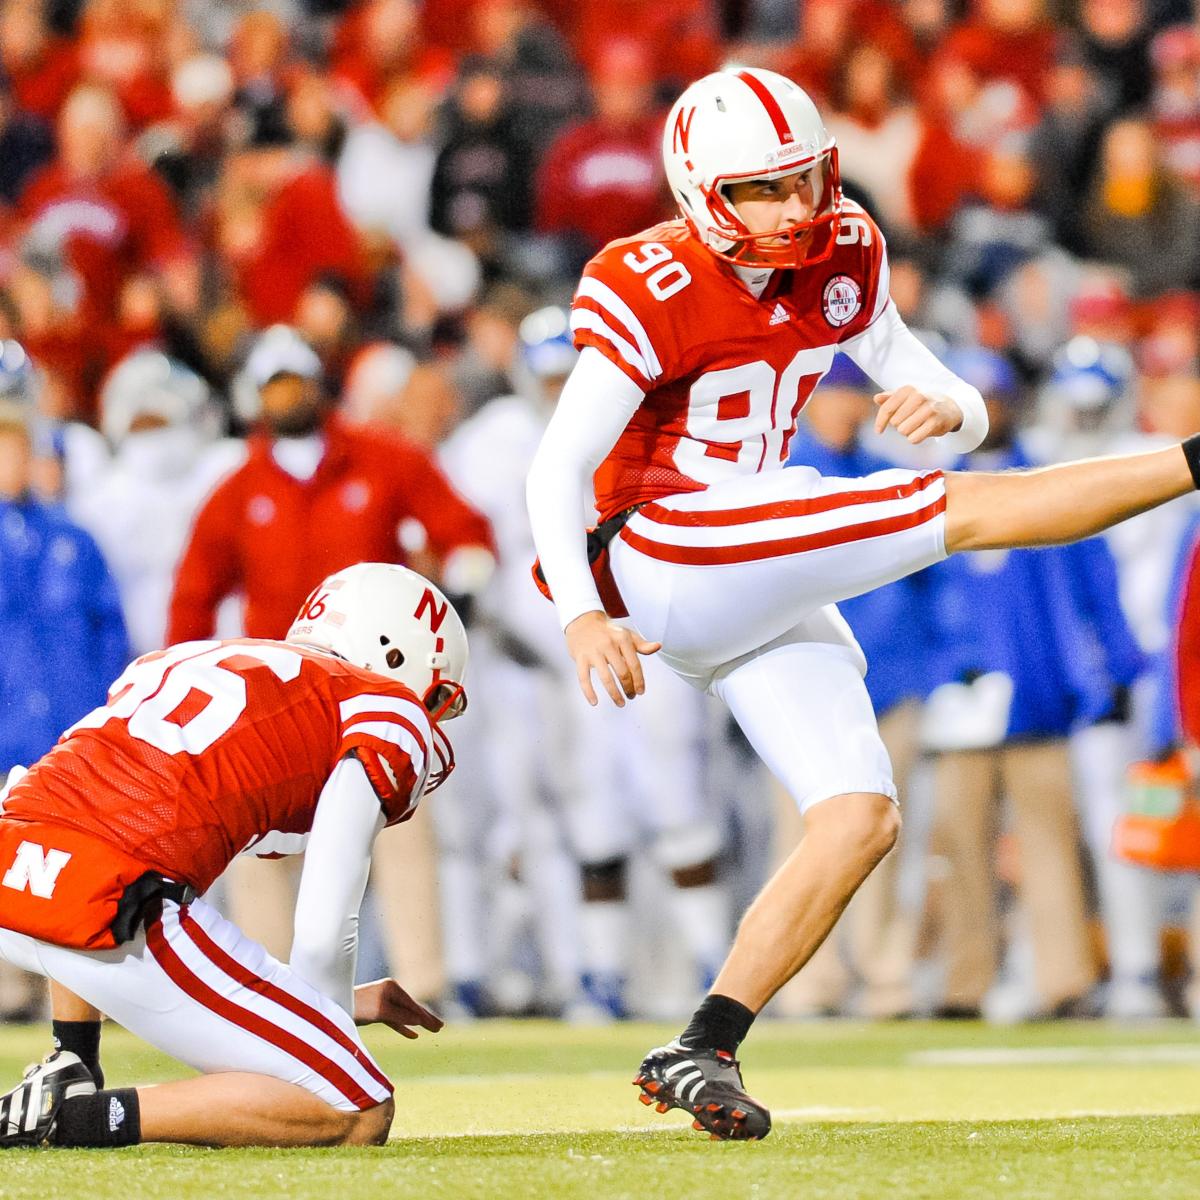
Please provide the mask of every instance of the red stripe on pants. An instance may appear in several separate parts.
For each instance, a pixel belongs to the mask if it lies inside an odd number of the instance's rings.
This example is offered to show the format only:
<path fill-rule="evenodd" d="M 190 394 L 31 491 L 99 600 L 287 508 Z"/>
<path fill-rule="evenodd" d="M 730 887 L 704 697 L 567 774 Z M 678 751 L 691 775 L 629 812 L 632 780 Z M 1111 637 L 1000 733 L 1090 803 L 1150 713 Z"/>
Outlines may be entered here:
<path fill-rule="evenodd" d="M 886 535 L 915 527 L 925 523 L 944 511 L 946 503 L 944 495 L 923 508 L 907 514 L 797 537 L 729 546 L 707 547 L 666 545 L 652 541 L 630 530 L 628 526 L 621 530 L 620 537 L 641 553 L 657 560 L 686 565 L 724 565 L 757 561 L 815 550 Z"/>
<path fill-rule="evenodd" d="M 640 516 L 657 524 L 682 527 L 714 527 L 753 523 L 764 520 L 815 515 L 846 507 L 908 498 L 943 478 L 941 470 L 914 478 L 909 483 L 892 485 L 881 489 L 838 492 L 807 499 L 783 500 L 740 508 L 717 510 L 678 510 L 666 508 L 655 502 L 644 505 L 639 511 Z"/>
<path fill-rule="evenodd" d="M 219 995 L 189 968 L 169 945 L 159 919 L 147 927 L 147 945 L 153 957 L 172 981 L 186 994 L 204 1007 L 231 1023 L 260 1038 L 313 1069 L 360 1110 L 375 1107 L 378 1102 L 368 1096 L 343 1069 L 294 1035 Z"/>
<path fill-rule="evenodd" d="M 358 1064 L 390 1095 L 393 1090 L 390 1080 L 384 1075 L 365 1052 L 332 1021 L 322 1013 L 276 985 L 255 975 L 216 944 L 190 914 L 181 911 L 180 924 L 200 951 L 221 970 L 241 984 L 271 1000 L 322 1032 L 353 1057 Z"/>

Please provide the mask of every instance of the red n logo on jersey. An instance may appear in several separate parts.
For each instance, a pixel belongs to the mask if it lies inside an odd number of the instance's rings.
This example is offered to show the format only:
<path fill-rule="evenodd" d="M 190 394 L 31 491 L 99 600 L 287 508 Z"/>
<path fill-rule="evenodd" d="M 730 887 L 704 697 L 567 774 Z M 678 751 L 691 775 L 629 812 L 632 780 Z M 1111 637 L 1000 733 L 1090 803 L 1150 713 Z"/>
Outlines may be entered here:
<path fill-rule="evenodd" d="M 672 150 L 681 150 L 686 155 L 689 150 L 690 126 L 695 114 L 696 108 L 687 109 L 685 118 L 685 112 L 682 108 L 677 115 L 672 137 Z"/>
<path fill-rule="evenodd" d="M 426 588 L 414 614 L 415 619 L 420 620 L 428 608 L 430 615 L 430 629 L 436 634 L 445 618 L 448 608 L 448 602 L 444 601 L 438 606 L 431 589 Z"/>

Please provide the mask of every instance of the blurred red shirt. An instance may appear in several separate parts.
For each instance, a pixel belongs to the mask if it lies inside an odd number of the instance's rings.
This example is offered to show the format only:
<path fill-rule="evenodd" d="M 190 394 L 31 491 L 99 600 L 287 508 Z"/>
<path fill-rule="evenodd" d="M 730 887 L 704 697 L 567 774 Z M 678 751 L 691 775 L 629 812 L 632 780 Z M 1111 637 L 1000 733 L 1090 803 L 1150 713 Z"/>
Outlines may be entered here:
<path fill-rule="evenodd" d="M 168 187 L 151 170 L 130 156 L 100 177 L 89 180 L 72 180 L 58 163 L 52 163 L 32 178 L 19 200 L 19 214 L 26 226 L 26 239 L 44 248 L 61 252 L 66 263 L 77 272 L 83 284 L 82 315 L 85 320 L 111 321 L 121 286 L 134 272 L 161 267 L 190 253 L 190 246 Z"/>
<path fill-rule="evenodd" d="M 656 114 L 633 124 L 618 126 L 595 119 L 567 129 L 551 144 L 538 175 L 536 201 L 536 224 L 539 231 L 556 234 L 578 234 L 592 254 L 610 241 L 628 234 L 629 230 L 649 227 L 670 216 L 673 207 L 666 194 L 661 155 L 662 117 Z"/>
<path fill-rule="evenodd" d="M 308 481 L 295 478 L 276 463 L 268 436 L 252 437 L 247 462 L 218 485 L 198 514 L 178 569 L 168 619 L 167 644 L 212 636 L 217 606 L 228 595 L 242 591 L 246 600 L 245 631 L 248 637 L 283 637 L 307 595 L 322 578 L 358 561 L 405 563 L 405 553 L 398 539 L 400 523 L 413 518 L 425 528 L 430 549 L 441 559 L 462 546 L 493 547 L 489 522 L 456 493 L 427 452 L 395 434 L 348 427 L 332 416 L 324 425 L 325 451 L 316 472 Z"/>
<path fill-rule="evenodd" d="M 336 179 L 330 168 L 315 162 L 293 177 L 265 204 L 260 235 L 249 255 L 233 264 L 240 293 L 254 324 L 261 326 L 292 320 L 301 293 L 316 277 L 329 271 L 338 274 L 349 284 L 354 300 L 362 301 L 365 282 L 358 238 L 338 202 Z"/>

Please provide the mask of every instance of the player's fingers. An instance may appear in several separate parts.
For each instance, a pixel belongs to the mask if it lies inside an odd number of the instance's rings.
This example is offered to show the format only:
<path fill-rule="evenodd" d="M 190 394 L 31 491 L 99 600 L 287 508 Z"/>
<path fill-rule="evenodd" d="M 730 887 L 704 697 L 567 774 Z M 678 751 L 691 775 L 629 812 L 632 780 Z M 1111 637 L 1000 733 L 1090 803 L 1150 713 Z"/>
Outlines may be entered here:
<path fill-rule="evenodd" d="M 594 707 L 598 702 L 598 698 L 592 683 L 591 672 L 591 664 L 581 659 L 577 664 L 577 677 L 583 694 L 590 705 Z"/>
<path fill-rule="evenodd" d="M 609 659 L 610 670 L 618 685 L 624 698 L 633 699 L 637 694 L 635 676 L 628 659 L 630 653 L 636 660 L 636 654 L 631 647 L 627 647 L 623 644 L 617 644 L 613 649 Z"/>
<path fill-rule="evenodd" d="M 644 694 L 645 686 L 643 673 L 635 643 L 632 638 L 627 638 L 622 644 L 625 666 L 625 673 L 622 677 L 623 686 L 625 686 L 625 694 L 629 698 Z"/>
<path fill-rule="evenodd" d="M 877 412 L 875 416 L 874 424 L 875 432 L 881 434 L 886 430 L 891 414 L 896 406 L 895 393 L 885 392 L 874 395 L 874 401 L 877 406 Z"/>
<path fill-rule="evenodd" d="M 613 673 L 618 669 L 611 662 L 605 661 L 598 668 L 598 673 L 601 682 L 615 705 L 622 708 L 626 702 L 621 687 Z"/>
<path fill-rule="evenodd" d="M 928 423 L 933 416 L 923 404 L 915 406 L 912 411 L 899 413 L 892 423 L 899 433 L 907 437 L 911 435 L 915 430 Z"/>
<path fill-rule="evenodd" d="M 662 643 L 648 641 L 640 638 L 636 644 L 636 650 L 639 655 L 648 656 L 657 653 L 662 647 Z"/>
<path fill-rule="evenodd" d="M 919 445 L 932 436 L 936 436 L 940 431 L 940 423 L 936 416 L 931 416 L 912 433 L 906 435 L 910 443 L 914 445 Z"/>

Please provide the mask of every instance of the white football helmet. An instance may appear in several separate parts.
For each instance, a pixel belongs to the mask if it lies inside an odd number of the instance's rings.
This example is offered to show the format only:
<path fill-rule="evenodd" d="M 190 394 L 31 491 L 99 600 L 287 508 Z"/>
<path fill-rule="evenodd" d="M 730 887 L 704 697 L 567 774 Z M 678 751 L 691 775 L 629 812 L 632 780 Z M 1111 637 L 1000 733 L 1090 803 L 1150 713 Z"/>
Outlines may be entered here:
<path fill-rule="evenodd" d="M 449 743 L 437 724 L 461 714 L 468 704 L 462 682 L 469 657 L 466 632 L 456 611 L 441 591 L 423 576 L 397 564 L 359 563 L 328 576 L 312 591 L 286 635 L 287 641 L 324 649 L 352 664 L 403 683 L 419 696 L 432 718 L 437 766 L 431 773 L 425 791 L 435 790 L 453 770 L 455 760 Z"/>
<path fill-rule="evenodd" d="M 155 416 L 171 427 L 192 427 L 207 437 L 216 436 L 219 418 L 208 383 L 192 370 L 158 350 L 140 349 L 126 356 L 109 372 L 102 385 L 99 397 L 101 430 L 113 446 L 117 446 L 125 439 L 139 416 Z"/>
<path fill-rule="evenodd" d="M 692 83 L 673 105 L 664 130 L 663 153 L 666 176 L 685 217 L 700 240 L 718 257 L 735 264 L 793 268 L 827 259 L 833 251 L 843 204 L 836 146 L 810 97 L 790 79 L 769 70 L 729 66 Z M 725 187 L 734 182 L 778 178 L 815 166 L 820 169 L 814 217 L 794 227 L 752 235 L 726 196 Z"/>

